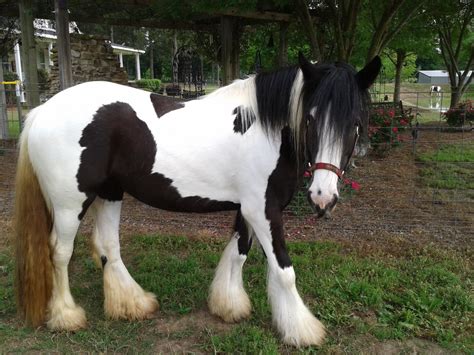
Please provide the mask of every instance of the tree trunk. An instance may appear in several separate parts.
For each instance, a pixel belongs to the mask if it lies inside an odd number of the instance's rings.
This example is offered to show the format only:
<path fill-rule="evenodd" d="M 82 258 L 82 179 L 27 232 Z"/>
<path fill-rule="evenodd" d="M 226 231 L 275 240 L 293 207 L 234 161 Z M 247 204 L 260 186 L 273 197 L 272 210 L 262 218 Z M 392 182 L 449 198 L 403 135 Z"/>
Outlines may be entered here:
<path fill-rule="evenodd" d="M 223 85 L 227 85 L 240 76 L 240 37 L 240 24 L 236 19 L 228 16 L 221 16 L 221 28 L 222 58 L 223 74 L 222 72 Z"/>
<path fill-rule="evenodd" d="M 278 63 L 278 67 L 282 67 L 287 65 L 288 63 L 288 40 L 287 36 L 288 30 L 288 23 L 281 23 L 280 25 L 279 38 L 279 44 Z"/>
<path fill-rule="evenodd" d="M 234 19 L 232 29 L 233 33 L 232 34 L 232 50 L 231 48 L 232 56 L 231 60 L 232 68 L 232 81 L 240 77 L 240 43 L 241 31 L 241 27 L 240 23 L 238 19 Z"/>
<path fill-rule="evenodd" d="M 178 43 L 177 34 L 177 30 L 173 31 L 173 42 L 171 64 L 172 72 L 172 76 L 173 84 L 176 85 L 178 84 L 178 69 L 179 68 L 175 67 L 175 57 L 177 53 L 178 49 Z"/>
<path fill-rule="evenodd" d="M 221 52 L 222 54 L 221 63 L 223 68 L 222 79 L 224 86 L 228 84 L 232 81 L 232 35 L 233 31 L 232 27 L 232 18 L 223 16 L 221 19 L 221 38 L 222 48 Z"/>
<path fill-rule="evenodd" d="M 451 87 L 451 97 L 450 108 L 454 108 L 459 102 L 461 97 L 460 93 L 459 86 L 455 87 Z"/>
<path fill-rule="evenodd" d="M 150 78 L 153 79 L 154 79 L 154 56 L 153 43 L 151 43 L 150 46 L 150 54 L 149 52 L 150 58 Z"/>
<path fill-rule="evenodd" d="M 312 19 L 310 15 L 307 2 L 304 0 L 295 0 L 296 11 L 304 29 L 308 37 L 310 43 L 312 55 L 312 59 L 319 61 L 321 61 L 322 57 L 320 52 L 318 40 L 315 29 L 314 28 Z"/>
<path fill-rule="evenodd" d="M 400 96 L 401 78 L 401 74 L 404 62 L 406 57 L 406 53 L 405 51 L 401 49 L 397 49 L 396 52 L 396 61 L 395 66 L 396 70 L 395 75 L 395 82 L 393 100 L 396 103 L 400 101 Z"/>

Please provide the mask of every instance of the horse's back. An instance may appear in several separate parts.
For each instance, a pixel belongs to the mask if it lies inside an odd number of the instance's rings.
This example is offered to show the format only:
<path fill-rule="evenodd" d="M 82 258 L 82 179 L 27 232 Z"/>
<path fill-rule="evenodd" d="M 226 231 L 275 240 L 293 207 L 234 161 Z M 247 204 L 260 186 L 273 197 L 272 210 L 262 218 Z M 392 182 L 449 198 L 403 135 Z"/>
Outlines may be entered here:
<path fill-rule="evenodd" d="M 142 106 L 141 111 L 147 110 L 150 112 L 140 112 L 141 116 L 153 114 L 153 108 L 149 100 L 149 93 L 139 90 L 116 84 L 105 82 L 89 82 L 72 87 L 59 93 L 42 105 L 34 109 L 28 117 L 27 124 L 31 126 L 27 133 L 28 135 L 29 155 L 33 166 L 39 177 L 44 189 L 48 190 L 50 194 L 54 194 L 56 190 L 71 191 L 77 192 L 77 176 L 81 161 L 81 156 L 84 146 L 81 142 L 84 133 L 104 107 L 117 107 L 117 102 L 130 106 L 133 101 L 135 108 Z M 95 140 L 99 140 L 108 132 L 97 132 Z"/>

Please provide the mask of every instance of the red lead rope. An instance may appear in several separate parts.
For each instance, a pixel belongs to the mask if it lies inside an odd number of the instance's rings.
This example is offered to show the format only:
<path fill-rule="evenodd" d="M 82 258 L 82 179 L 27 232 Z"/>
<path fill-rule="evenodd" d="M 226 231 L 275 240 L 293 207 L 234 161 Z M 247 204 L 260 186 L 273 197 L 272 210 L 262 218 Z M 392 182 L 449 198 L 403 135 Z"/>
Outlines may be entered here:
<path fill-rule="evenodd" d="M 354 190 L 360 190 L 360 184 L 353 180 L 347 178 L 343 178 L 344 172 L 344 171 L 331 164 L 327 163 L 317 163 L 310 165 L 307 171 L 310 175 L 314 171 L 320 169 L 324 170 L 328 170 L 336 174 L 341 181 L 346 185 L 348 185 Z"/>

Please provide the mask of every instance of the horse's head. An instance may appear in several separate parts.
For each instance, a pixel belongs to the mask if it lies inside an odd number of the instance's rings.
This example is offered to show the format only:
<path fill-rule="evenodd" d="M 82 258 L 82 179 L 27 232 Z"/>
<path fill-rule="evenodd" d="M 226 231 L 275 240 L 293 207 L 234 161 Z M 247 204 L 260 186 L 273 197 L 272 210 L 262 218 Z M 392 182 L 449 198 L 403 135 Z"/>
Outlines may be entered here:
<path fill-rule="evenodd" d="M 359 137 L 367 135 L 368 123 L 368 113 L 367 106 L 369 99 L 368 89 L 378 75 L 381 65 L 380 57 L 376 57 L 360 71 L 356 72 L 352 67 L 344 63 L 324 64 L 313 65 L 300 54 L 300 65 L 303 77 L 303 99 L 302 106 L 304 122 L 306 126 L 304 139 L 306 152 L 306 158 L 310 165 L 313 172 L 312 179 L 308 192 L 308 200 L 320 217 L 334 209 L 339 196 L 337 184 L 349 162 Z"/>

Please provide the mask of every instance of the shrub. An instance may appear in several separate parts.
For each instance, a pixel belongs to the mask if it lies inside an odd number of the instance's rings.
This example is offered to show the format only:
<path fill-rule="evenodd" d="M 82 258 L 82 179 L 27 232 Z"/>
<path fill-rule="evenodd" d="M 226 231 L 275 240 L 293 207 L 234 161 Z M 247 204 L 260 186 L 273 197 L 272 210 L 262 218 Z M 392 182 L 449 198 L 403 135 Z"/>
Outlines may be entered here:
<path fill-rule="evenodd" d="M 401 132 L 408 128 L 413 120 L 414 116 L 411 112 L 411 110 L 407 110 L 403 115 L 396 115 L 394 108 L 389 108 L 375 107 L 370 111 L 369 128 L 368 133 L 372 147 L 376 149 L 383 147 L 389 148 L 400 144 L 401 140 L 400 135 Z"/>
<path fill-rule="evenodd" d="M 40 91 L 43 92 L 49 90 L 49 74 L 46 70 L 42 69 L 38 69 L 37 74 L 38 72 L 38 86 Z"/>
<path fill-rule="evenodd" d="M 136 85 L 140 88 L 150 91 L 155 92 L 159 92 L 160 87 L 161 85 L 161 81 L 158 79 L 142 79 L 136 81 Z"/>
<path fill-rule="evenodd" d="M 474 109 L 472 100 L 467 100 L 458 103 L 456 107 L 452 108 L 443 114 L 444 118 L 449 126 L 455 126 L 460 127 L 466 124 L 472 124 L 474 121 Z"/>

